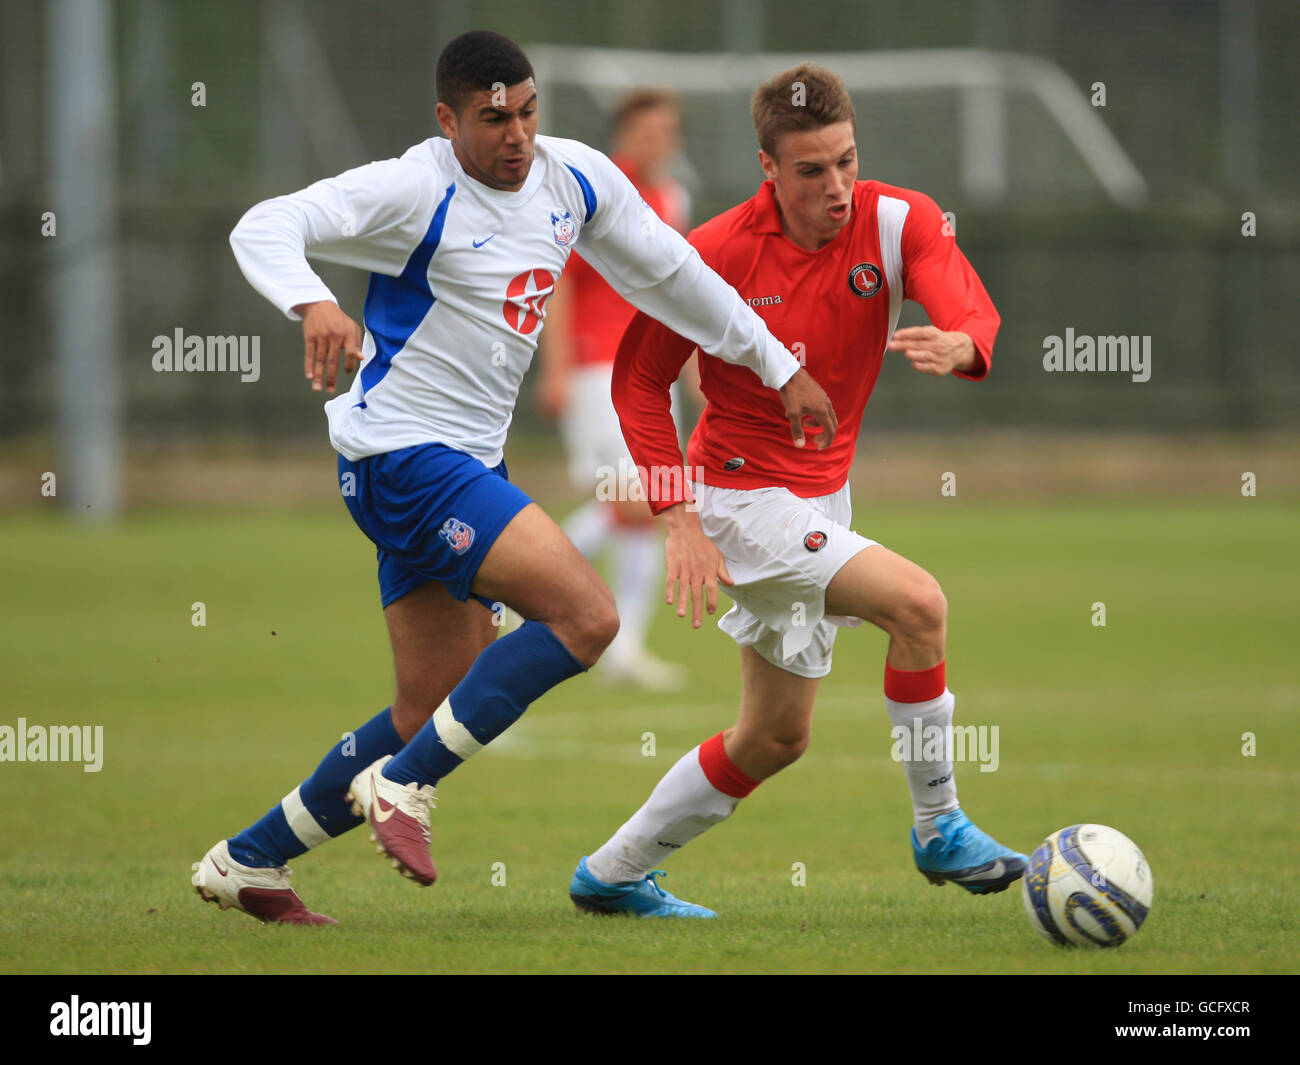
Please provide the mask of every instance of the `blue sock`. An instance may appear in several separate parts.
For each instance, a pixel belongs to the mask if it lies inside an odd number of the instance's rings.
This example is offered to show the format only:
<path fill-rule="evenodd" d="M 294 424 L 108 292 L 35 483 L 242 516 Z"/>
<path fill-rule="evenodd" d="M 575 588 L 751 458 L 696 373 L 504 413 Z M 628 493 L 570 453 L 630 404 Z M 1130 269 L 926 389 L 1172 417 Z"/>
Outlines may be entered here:
<path fill-rule="evenodd" d="M 345 797 L 354 776 L 380 757 L 401 751 L 403 744 L 392 723 L 389 709 L 385 709 L 354 732 L 348 734 L 327 754 L 314 773 L 256 823 L 230 839 L 228 845 L 232 857 L 242 864 L 254 867 L 277 867 L 318 845 L 363 823 L 364 819 L 354 816 Z"/>
<path fill-rule="evenodd" d="M 478 656 L 464 678 L 405 748 L 384 767 L 383 776 L 397 783 L 434 784 L 514 723 L 529 705 L 556 684 L 586 669 L 543 622 L 526 621 L 518 630 L 494 641 Z"/>

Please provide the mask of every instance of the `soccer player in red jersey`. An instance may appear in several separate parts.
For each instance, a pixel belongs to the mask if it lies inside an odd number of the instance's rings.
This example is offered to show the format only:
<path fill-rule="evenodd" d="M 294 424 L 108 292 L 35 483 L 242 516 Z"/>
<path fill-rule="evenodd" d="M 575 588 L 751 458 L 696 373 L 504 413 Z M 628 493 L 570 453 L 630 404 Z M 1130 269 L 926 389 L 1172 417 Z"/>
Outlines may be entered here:
<path fill-rule="evenodd" d="M 597 671 L 606 681 L 666 692 L 685 687 L 685 669 L 651 654 L 645 642 L 662 575 L 661 534 L 655 517 L 640 494 L 640 485 L 611 398 L 613 362 L 621 338 L 636 311 L 576 252 L 548 304 L 547 327 L 540 346 L 539 403 L 545 413 L 560 422 L 572 483 L 590 499 L 564 522 L 563 530 L 580 552 L 594 564 L 607 550 L 612 564 L 611 584 L 620 619 L 619 632 L 598 663 Z M 663 89 L 643 88 L 629 93 L 616 108 L 612 158 L 658 217 L 683 234 L 689 229 L 689 195 L 667 170 L 680 148 L 680 110 L 676 97 Z"/>
<path fill-rule="evenodd" d="M 648 488 L 652 508 L 666 519 L 667 598 L 699 628 L 702 605 L 713 614 L 721 581 L 736 603 L 719 624 L 741 647 L 742 691 L 738 722 L 684 755 L 665 775 L 644 805 L 600 848 L 578 864 L 569 893 L 581 909 L 655 916 L 712 917 L 714 912 L 662 894 L 652 872 L 662 859 L 732 813 L 752 788 L 798 759 L 808 744 L 817 680 L 829 672 L 836 628 L 871 622 L 890 634 L 883 691 L 895 735 L 949 737 L 944 745 L 901 743 L 914 813 L 912 844 L 916 867 L 936 885 L 952 881 L 977 894 L 1001 891 L 1024 874 L 1026 857 L 994 841 L 969 821 L 958 805 L 950 742 L 954 700 L 945 680 L 946 599 L 934 577 L 907 559 L 853 531 L 847 478 L 864 409 L 888 350 L 903 352 L 918 372 L 978 380 L 988 373 L 1000 318 L 935 202 L 923 193 L 859 179 L 853 107 L 840 78 L 825 69 L 804 65 L 778 75 L 755 91 L 752 108 L 766 181 L 753 198 L 700 226 L 688 238 L 708 264 L 733 286 L 834 397 L 841 428 L 830 445 L 819 451 L 813 425 L 802 445 L 790 439 L 788 420 L 751 372 L 713 359 L 700 359 L 706 407 L 687 449 L 697 513 L 687 491 L 665 492 L 681 480 L 662 476 Z M 612 387 L 628 445 L 641 468 L 654 472 L 681 468 L 682 461 L 668 407 L 668 387 L 696 346 L 640 313 L 623 336 Z M 934 325 L 895 329 L 904 297 L 922 303 Z"/>

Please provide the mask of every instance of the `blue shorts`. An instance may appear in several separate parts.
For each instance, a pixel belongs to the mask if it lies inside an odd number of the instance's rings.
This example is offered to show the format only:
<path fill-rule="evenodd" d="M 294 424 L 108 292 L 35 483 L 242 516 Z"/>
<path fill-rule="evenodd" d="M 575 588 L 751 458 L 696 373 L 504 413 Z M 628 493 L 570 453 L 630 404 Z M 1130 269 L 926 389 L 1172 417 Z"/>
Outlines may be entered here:
<path fill-rule="evenodd" d="M 509 480 L 504 461 L 492 470 L 468 454 L 439 443 L 429 443 L 352 461 L 340 455 L 338 462 L 340 486 L 346 504 L 356 524 L 377 547 L 379 581 L 383 607 L 430 581 L 440 581 L 458 601 L 466 601 L 480 564 L 503 529 L 532 500 Z M 475 598 L 491 608 L 491 603 L 476 594 Z"/>

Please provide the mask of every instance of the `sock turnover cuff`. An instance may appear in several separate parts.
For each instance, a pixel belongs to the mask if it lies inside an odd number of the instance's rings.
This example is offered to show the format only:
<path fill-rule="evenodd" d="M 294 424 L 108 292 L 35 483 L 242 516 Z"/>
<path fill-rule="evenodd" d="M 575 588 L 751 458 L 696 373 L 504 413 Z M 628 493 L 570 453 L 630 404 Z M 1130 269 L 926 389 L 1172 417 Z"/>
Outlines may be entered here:
<path fill-rule="evenodd" d="M 747 775 L 734 764 L 726 753 L 722 732 L 699 745 L 699 761 L 702 769 L 710 784 L 719 791 L 734 798 L 740 799 L 749 795 L 760 782 Z"/>
<path fill-rule="evenodd" d="M 887 699 L 902 703 L 916 703 L 928 701 L 942 696 L 946 688 L 946 659 L 932 668 L 921 670 L 898 670 L 887 661 L 885 666 L 884 681 L 884 693 Z"/>

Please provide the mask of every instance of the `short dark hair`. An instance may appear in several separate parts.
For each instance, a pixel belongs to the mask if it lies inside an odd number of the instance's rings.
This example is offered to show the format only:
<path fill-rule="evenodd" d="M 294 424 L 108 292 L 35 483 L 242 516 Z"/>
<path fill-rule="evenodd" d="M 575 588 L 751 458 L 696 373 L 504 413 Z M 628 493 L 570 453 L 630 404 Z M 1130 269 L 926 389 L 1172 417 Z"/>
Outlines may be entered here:
<path fill-rule="evenodd" d="M 436 66 L 436 93 L 438 102 L 446 103 L 458 116 L 475 92 L 492 88 L 496 83 L 512 86 L 535 76 L 530 63 L 521 48 L 513 41 L 492 31 L 476 30 L 458 36 L 443 49 Z"/>

